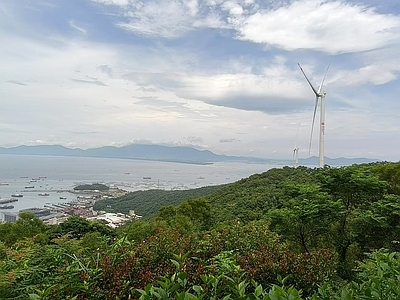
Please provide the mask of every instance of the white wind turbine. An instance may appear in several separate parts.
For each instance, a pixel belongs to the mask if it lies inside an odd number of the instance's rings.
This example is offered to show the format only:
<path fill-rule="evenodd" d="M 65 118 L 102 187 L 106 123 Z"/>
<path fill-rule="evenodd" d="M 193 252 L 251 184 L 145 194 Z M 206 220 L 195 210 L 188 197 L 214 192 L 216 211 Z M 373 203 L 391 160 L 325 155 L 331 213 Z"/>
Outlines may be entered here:
<path fill-rule="evenodd" d="M 293 151 L 293 158 L 295 162 L 294 168 L 295 167 L 296 169 L 299 165 L 299 156 L 298 158 L 299 152 L 299 147 L 297 147 L 297 141 L 299 129 L 301 125 L 302 122 L 301 121 L 298 125 L 297 132 L 296 131 L 296 136 L 295 145 Z"/>
<path fill-rule="evenodd" d="M 315 106 L 314 109 L 312 125 L 311 132 L 309 148 L 309 153 L 311 150 L 312 136 L 314 127 L 316 112 L 318 104 L 318 100 L 321 99 L 320 110 L 320 127 L 319 148 L 319 167 L 322 168 L 325 166 L 324 157 L 324 150 L 325 128 L 325 101 L 326 93 L 322 91 L 326 75 L 328 71 L 330 65 L 328 65 L 327 69 L 318 90 L 315 89 L 306 75 L 300 64 L 298 64 L 300 69 L 316 96 Z"/>
<path fill-rule="evenodd" d="M 295 146 L 294 150 L 293 151 L 293 157 L 295 161 L 295 163 L 294 167 L 297 168 L 299 165 L 298 152 L 299 154 L 299 148 Z"/>

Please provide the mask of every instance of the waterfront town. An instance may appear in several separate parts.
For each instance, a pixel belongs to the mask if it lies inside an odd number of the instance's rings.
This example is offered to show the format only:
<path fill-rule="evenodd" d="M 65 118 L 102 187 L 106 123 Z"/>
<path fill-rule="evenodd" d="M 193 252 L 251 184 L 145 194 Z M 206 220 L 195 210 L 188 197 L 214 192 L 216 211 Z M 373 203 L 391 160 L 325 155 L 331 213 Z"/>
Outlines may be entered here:
<path fill-rule="evenodd" d="M 68 192 L 76 195 L 76 200 L 63 203 L 47 203 L 42 208 L 34 207 L 20 210 L 18 213 L 14 212 L 9 212 L 4 209 L 0 210 L 0 222 L 15 222 L 18 218 L 20 213 L 27 212 L 32 213 L 46 224 L 51 225 L 56 225 L 61 223 L 71 216 L 79 216 L 91 221 L 101 221 L 112 228 L 116 228 L 132 220 L 136 220 L 142 217 L 139 215 L 135 214 L 134 210 L 130 210 L 128 214 L 116 213 L 110 213 L 103 211 L 96 211 L 92 209 L 96 201 L 119 197 L 124 195 L 129 192 L 115 187 L 104 190 L 75 190 L 77 189 L 69 190 Z M 0 204 L 4 207 L 11 207 L 11 203 L 18 201 L 19 198 L 24 196 L 21 194 L 13 194 L 11 199 L 0 199 Z M 67 197 L 59 196 L 61 201 Z M 41 193 L 41 196 L 47 196 L 48 194 Z"/>

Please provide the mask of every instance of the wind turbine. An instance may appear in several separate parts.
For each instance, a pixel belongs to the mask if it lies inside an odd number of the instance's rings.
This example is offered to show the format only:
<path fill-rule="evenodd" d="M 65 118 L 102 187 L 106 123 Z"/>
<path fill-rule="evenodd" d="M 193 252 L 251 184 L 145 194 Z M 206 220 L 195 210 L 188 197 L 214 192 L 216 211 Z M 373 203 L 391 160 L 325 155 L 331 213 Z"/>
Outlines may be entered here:
<path fill-rule="evenodd" d="M 293 159 L 295 160 L 295 164 L 294 166 L 296 169 L 299 165 L 299 160 L 298 156 L 299 152 L 299 148 L 297 146 L 297 141 L 299 129 L 301 125 L 302 121 L 298 124 L 298 126 L 296 134 L 296 138 L 294 147 L 293 152 Z"/>
<path fill-rule="evenodd" d="M 295 161 L 295 163 L 294 167 L 297 168 L 299 166 L 299 162 L 298 158 L 299 148 L 295 146 L 294 150 L 293 151 L 293 157 Z"/>
<path fill-rule="evenodd" d="M 325 164 L 324 159 L 324 150 L 325 128 L 325 103 L 326 93 L 322 91 L 324 82 L 330 65 L 329 64 L 327 68 L 325 74 L 321 83 L 317 91 L 306 75 L 300 64 L 298 63 L 300 69 L 307 81 L 316 96 L 313 118 L 311 131 L 309 149 L 309 153 L 311 150 L 312 136 L 314 127 L 316 112 L 319 98 L 321 103 L 320 106 L 320 126 L 319 147 L 319 168 L 323 168 Z"/>

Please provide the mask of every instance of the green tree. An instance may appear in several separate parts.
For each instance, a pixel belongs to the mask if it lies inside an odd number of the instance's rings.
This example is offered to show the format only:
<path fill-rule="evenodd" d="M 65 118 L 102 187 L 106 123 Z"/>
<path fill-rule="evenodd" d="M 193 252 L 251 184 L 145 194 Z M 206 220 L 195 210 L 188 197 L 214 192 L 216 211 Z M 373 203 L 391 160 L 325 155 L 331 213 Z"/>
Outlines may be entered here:
<path fill-rule="evenodd" d="M 19 219 L 14 223 L 10 223 L 0 224 L 0 241 L 4 242 L 7 245 L 11 245 L 20 240 L 27 238 L 33 237 L 40 234 L 42 238 L 37 240 L 41 242 L 47 239 L 45 235 L 47 230 L 47 226 L 39 219 L 33 214 L 28 212 L 24 212 L 19 214 Z"/>
<path fill-rule="evenodd" d="M 389 193 L 400 195 L 400 162 L 396 162 L 398 163 L 384 163 L 376 165 L 373 169 L 378 175 L 381 179 L 386 181 L 388 183 Z"/>
<path fill-rule="evenodd" d="M 326 168 L 320 171 L 317 175 L 321 185 L 322 190 L 333 196 L 333 201 L 339 201 L 341 205 L 337 215 L 338 220 L 335 222 L 332 234 L 339 259 L 340 267 L 340 274 L 343 276 L 350 276 L 349 270 L 353 267 L 353 259 L 349 261 L 347 257 L 350 246 L 356 246 L 356 241 L 360 249 L 364 249 L 365 245 L 369 243 L 368 239 L 369 237 L 363 227 L 369 221 L 369 213 L 364 213 L 370 209 L 372 204 L 382 199 L 386 189 L 387 183 L 381 180 L 366 167 L 353 165 L 349 167 L 333 168 Z"/>
<path fill-rule="evenodd" d="M 283 205 L 283 207 L 271 209 L 266 215 L 266 218 L 271 220 L 271 229 L 282 235 L 282 237 L 295 244 L 304 252 L 308 252 L 317 248 L 329 246 L 327 240 L 331 225 L 340 209 L 340 204 L 334 201 L 326 192 L 322 192 L 320 188 L 317 184 L 299 184 L 291 183 L 284 187 L 285 193 L 288 198 Z"/>
<path fill-rule="evenodd" d="M 50 236 L 53 238 L 68 234 L 75 239 L 81 239 L 84 235 L 88 233 L 99 232 L 104 236 L 111 237 L 115 237 L 116 235 L 115 230 L 102 223 L 98 222 L 88 221 L 87 219 L 77 216 L 70 216 L 67 220 L 60 224 L 53 227 L 50 232 Z"/>

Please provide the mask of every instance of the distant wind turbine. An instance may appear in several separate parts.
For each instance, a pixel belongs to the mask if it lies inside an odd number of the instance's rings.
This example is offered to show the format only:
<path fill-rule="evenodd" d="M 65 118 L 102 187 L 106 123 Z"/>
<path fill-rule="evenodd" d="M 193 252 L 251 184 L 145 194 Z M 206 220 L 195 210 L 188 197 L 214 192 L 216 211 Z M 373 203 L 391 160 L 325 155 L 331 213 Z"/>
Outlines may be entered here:
<path fill-rule="evenodd" d="M 319 148 L 319 168 L 323 168 L 325 164 L 324 161 L 324 150 L 325 128 L 325 103 L 326 93 L 322 91 L 324 82 L 330 65 L 329 64 L 327 68 L 325 74 L 321 83 L 317 91 L 306 75 L 300 64 L 298 63 L 300 69 L 307 81 L 316 96 L 313 118 L 311 131 L 309 148 L 309 152 L 311 152 L 311 148 L 312 138 L 315 120 L 316 112 L 318 104 L 318 100 L 321 99 L 320 110 L 320 127 Z"/>
<path fill-rule="evenodd" d="M 296 169 L 299 165 L 299 158 L 298 156 L 299 152 L 299 148 L 297 146 L 297 142 L 299 129 L 301 125 L 302 122 L 301 121 L 298 125 L 297 131 L 296 134 L 296 138 L 294 147 L 293 152 L 293 159 L 295 160 L 295 164 L 294 166 Z"/>
<path fill-rule="evenodd" d="M 293 151 L 293 158 L 295 161 L 295 165 L 294 165 L 296 169 L 299 165 L 299 161 L 298 157 L 299 149 L 298 147 L 295 147 Z"/>

